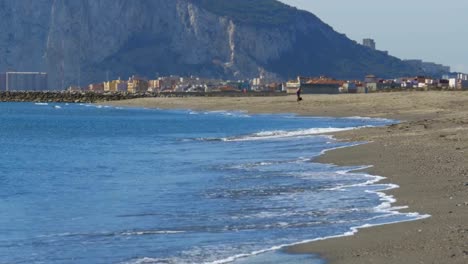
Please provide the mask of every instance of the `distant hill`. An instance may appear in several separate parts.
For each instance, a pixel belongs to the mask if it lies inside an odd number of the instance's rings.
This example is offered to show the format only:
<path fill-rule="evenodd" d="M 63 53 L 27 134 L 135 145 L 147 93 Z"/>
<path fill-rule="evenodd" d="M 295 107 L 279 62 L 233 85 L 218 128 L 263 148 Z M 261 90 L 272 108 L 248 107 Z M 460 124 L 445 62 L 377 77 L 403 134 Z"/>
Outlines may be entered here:
<path fill-rule="evenodd" d="M 420 70 L 409 64 L 379 51 L 375 51 L 358 44 L 339 33 L 312 14 L 286 5 L 274 0 L 82 0 L 78 1 L 56 0 L 2 0 L 0 4 L 0 31 L 0 71 L 11 69 L 22 71 L 48 71 L 50 78 L 50 84 L 55 88 L 101 81 L 107 78 L 127 77 L 135 73 L 151 77 L 174 74 L 235 79 L 251 78 L 261 75 L 282 79 L 292 78 L 298 75 L 326 75 L 338 78 L 361 79 L 367 74 L 388 77 L 419 74 Z"/>

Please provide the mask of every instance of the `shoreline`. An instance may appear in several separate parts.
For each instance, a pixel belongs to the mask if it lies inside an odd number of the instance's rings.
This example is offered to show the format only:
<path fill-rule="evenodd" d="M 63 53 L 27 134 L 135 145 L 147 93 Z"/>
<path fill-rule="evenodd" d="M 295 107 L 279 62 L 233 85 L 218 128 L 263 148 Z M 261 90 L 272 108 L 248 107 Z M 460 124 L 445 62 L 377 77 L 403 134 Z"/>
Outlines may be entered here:
<path fill-rule="evenodd" d="M 413 211 L 422 215 L 429 214 L 433 217 L 417 221 L 396 223 L 362 229 L 352 236 L 327 239 L 285 248 L 288 253 L 312 254 L 320 256 L 332 263 L 399 263 L 403 260 L 407 263 L 467 263 L 468 259 L 468 200 L 468 153 L 468 94 L 453 92 L 429 92 L 411 93 L 406 92 L 387 94 L 315 96 L 304 96 L 304 103 L 296 104 L 293 97 L 281 98 L 225 98 L 139 99 L 127 101 L 114 102 L 110 105 L 148 107 L 165 109 L 186 108 L 197 110 L 244 110 L 254 113 L 296 113 L 302 115 L 325 116 L 364 116 L 406 120 L 399 124 L 380 128 L 367 128 L 342 132 L 332 133 L 337 140 L 356 141 L 366 141 L 371 143 L 328 151 L 313 161 L 324 163 L 331 163 L 341 166 L 347 166 L 372 164 L 374 166 L 363 171 L 372 175 L 381 175 L 387 178 L 381 183 L 393 183 L 399 185 L 398 189 L 385 191 L 385 194 L 395 196 L 397 200 L 392 206 L 409 206 L 403 212 Z"/>

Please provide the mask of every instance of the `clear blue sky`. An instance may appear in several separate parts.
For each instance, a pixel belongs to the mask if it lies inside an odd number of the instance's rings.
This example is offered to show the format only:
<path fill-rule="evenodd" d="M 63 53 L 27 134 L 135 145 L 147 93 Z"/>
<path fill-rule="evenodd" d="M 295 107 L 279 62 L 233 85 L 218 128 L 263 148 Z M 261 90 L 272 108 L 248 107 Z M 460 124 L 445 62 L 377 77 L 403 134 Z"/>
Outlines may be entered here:
<path fill-rule="evenodd" d="M 404 59 L 421 59 L 432 62 L 441 63 L 452 67 L 452 71 L 468 72 L 468 0 L 347 0 L 280 0 L 293 6 L 310 11 L 339 32 L 345 34 L 350 38 L 361 43 L 363 38 L 375 38 L 378 50 L 388 50 L 391 55 Z"/>

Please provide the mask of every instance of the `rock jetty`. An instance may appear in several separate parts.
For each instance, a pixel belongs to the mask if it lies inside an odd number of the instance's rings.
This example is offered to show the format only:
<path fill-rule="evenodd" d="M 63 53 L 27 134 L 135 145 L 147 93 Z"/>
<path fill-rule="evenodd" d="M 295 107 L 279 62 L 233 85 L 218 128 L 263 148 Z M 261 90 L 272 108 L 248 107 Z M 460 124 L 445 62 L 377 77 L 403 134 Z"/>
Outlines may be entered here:
<path fill-rule="evenodd" d="M 38 92 L 33 91 L 19 92 L 4 92 L 0 92 L 0 102 L 42 102 L 73 103 L 91 103 L 111 101 L 116 101 L 139 98 L 156 97 L 214 97 L 218 96 L 223 97 L 235 97 L 268 96 L 283 96 L 287 93 L 251 92 L 253 93 L 225 92 L 201 93 L 146 93 L 142 94 L 124 93 L 105 93 L 83 92 L 66 92 L 62 91 Z"/>

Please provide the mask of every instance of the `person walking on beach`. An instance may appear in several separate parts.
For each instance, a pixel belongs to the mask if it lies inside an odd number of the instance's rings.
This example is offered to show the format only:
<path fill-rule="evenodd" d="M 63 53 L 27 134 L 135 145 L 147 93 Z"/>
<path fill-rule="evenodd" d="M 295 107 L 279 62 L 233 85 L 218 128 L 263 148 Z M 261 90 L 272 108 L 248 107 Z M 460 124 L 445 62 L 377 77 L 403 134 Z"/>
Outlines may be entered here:
<path fill-rule="evenodd" d="M 298 104 L 301 100 L 302 101 L 301 93 L 302 91 L 301 87 L 298 87 L 297 91 L 296 89 L 297 100 Z"/>

